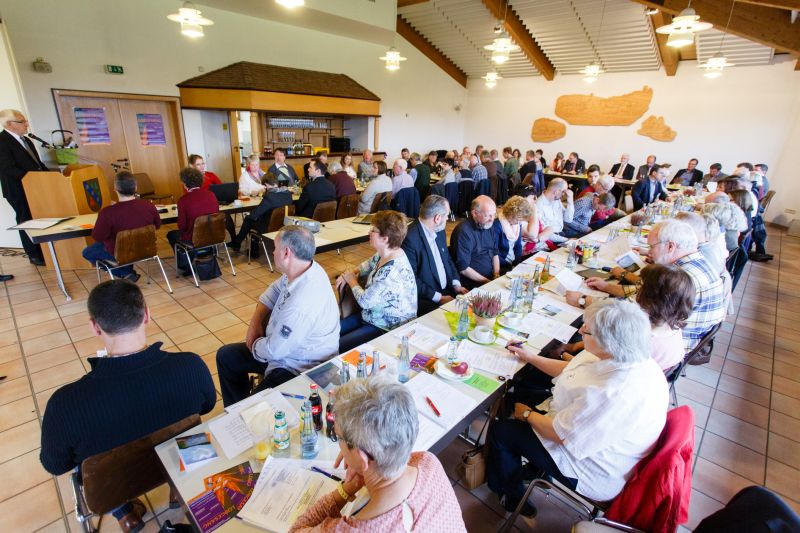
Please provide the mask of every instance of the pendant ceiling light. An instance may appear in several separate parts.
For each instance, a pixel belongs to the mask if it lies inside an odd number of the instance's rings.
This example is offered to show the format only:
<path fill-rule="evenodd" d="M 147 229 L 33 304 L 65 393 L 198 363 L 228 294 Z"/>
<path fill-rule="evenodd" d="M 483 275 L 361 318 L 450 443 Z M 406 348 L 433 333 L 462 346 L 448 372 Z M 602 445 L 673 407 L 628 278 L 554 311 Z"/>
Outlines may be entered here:
<path fill-rule="evenodd" d="M 727 58 L 722 54 L 722 50 L 732 16 L 736 0 L 732 0 L 731 10 L 730 11 L 728 20 L 720 42 L 718 50 L 714 55 L 707 59 L 705 63 L 699 63 L 698 67 L 706 69 L 704 75 L 706 78 L 713 79 L 717 78 L 721 76 L 725 67 L 736 66 L 732 63 L 728 63 Z"/>
<path fill-rule="evenodd" d="M 287 8 L 291 8 L 302 7 L 304 4 L 304 0 L 276 0 L 276 3 Z"/>
<path fill-rule="evenodd" d="M 182 7 L 178 11 L 178 13 L 171 14 L 167 16 L 169 20 L 180 23 L 182 34 L 191 38 L 198 38 L 204 35 L 203 26 L 209 26 L 215 23 L 211 20 L 201 16 L 201 11 L 196 8 L 192 3 L 187 1 L 183 3 Z"/>
<path fill-rule="evenodd" d="M 604 0 L 602 7 L 599 27 L 598 32 L 597 42 L 594 48 L 596 59 L 590 64 L 585 67 L 581 72 L 584 76 L 583 81 L 590 83 L 594 83 L 600 74 L 604 72 L 599 61 L 599 54 L 600 44 L 602 37 L 602 33 L 606 3 Z"/>
<path fill-rule="evenodd" d="M 497 81 L 503 79 L 496 71 L 491 71 L 481 78 L 485 80 L 486 87 L 490 89 L 494 88 L 497 84 Z"/>
<path fill-rule="evenodd" d="M 656 29 L 657 33 L 670 35 L 667 45 L 673 47 L 680 47 L 685 46 L 694 42 L 694 34 L 698 32 L 707 30 L 711 28 L 712 24 L 700 21 L 700 17 L 696 14 L 695 10 L 691 8 L 691 1 L 688 6 L 680 12 L 678 16 L 674 17 L 671 23 L 660 27 Z"/>
<path fill-rule="evenodd" d="M 385 67 L 387 70 L 394 71 L 399 70 L 401 61 L 405 61 L 408 59 L 401 56 L 399 51 L 392 47 L 386 52 L 385 56 L 378 58 L 381 60 L 386 62 Z"/>
<path fill-rule="evenodd" d="M 504 28 L 508 7 L 508 3 L 506 3 L 504 17 L 494 28 L 494 33 L 498 35 L 491 44 L 484 46 L 484 49 L 492 51 L 491 59 L 494 63 L 502 65 L 509 60 L 511 52 L 516 52 L 520 50 L 519 46 L 513 43 L 510 36 Z"/>

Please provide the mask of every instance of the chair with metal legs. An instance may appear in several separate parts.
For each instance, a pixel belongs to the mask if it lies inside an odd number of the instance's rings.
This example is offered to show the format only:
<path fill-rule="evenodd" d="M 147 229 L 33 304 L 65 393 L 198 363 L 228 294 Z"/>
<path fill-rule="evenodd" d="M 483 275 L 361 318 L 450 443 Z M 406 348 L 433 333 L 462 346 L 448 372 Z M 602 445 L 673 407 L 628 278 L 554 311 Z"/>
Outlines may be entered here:
<path fill-rule="evenodd" d="M 157 250 L 156 239 L 156 230 L 154 224 L 143 227 L 121 231 L 116 235 L 115 246 L 115 260 L 99 260 L 95 263 L 98 282 L 101 277 L 100 272 L 104 269 L 113 280 L 114 278 L 113 271 L 119 268 L 150 260 L 155 260 L 159 266 L 170 293 L 173 292 Z M 145 269 L 149 284 L 151 279 L 149 269 Z"/>
<path fill-rule="evenodd" d="M 284 225 L 285 217 L 294 215 L 295 211 L 294 205 L 288 205 L 281 208 L 275 208 L 271 213 L 269 222 L 265 233 L 275 232 L 281 229 Z M 260 244 L 266 256 L 270 271 L 275 272 L 262 233 L 255 229 L 250 229 L 248 237 L 248 265 L 251 261 L 251 252 L 254 242 L 257 246 Z"/>
<path fill-rule="evenodd" d="M 193 257 L 197 251 L 213 248 L 216 253 L 220 244 L 223 246 L 234 277 L 236 273 L 226 242 L 225 215 L 220 212 L 202 216 L 195 218 L 192 237 L 192 244 L 179 241 L 175 244 L 176 274 L 180 275 L 178 268 L 178 258 L 180 252 L 184 253 L 196 287 L 200 287 L 194 267 L 195 257 Z M 216 261 L 216 256 L 212 260 Z"/>

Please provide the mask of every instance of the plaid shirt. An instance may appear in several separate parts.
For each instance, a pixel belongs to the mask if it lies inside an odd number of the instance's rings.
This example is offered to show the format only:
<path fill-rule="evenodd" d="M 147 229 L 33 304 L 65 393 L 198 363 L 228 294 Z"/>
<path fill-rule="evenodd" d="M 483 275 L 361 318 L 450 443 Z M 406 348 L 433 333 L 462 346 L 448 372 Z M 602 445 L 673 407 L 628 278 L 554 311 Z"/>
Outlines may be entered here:
<path fill-rule="evenodd" d="M 683 338 L 687 351 L 693 350 L 706 333 L 725 319 L 726 312 L 725 293 L 723 280 L 719 273 L 712 268 L 700 252 L 695 252 L 677 260 L 674 264 L 681 267 L 691 277 L 697 292 L 695 303 L 686 325 L 683 329 Z"/>
<path fill-rule="evenodd" d="M 587 234 L 592 231 L 589 225 L 591 219 L 594 213 L 593 205 L 593 194 L 589 194 L 574 201 L 574 212 L 572 221 L 565 224 L 569 228 L 584 234 Z"/>
<path fill-rule="evenodd" d="M 472 168 L 472 178 L 474 182 L 489 178 L 488 177 L 488 173 L 486 168 L 481 163 Z"/>

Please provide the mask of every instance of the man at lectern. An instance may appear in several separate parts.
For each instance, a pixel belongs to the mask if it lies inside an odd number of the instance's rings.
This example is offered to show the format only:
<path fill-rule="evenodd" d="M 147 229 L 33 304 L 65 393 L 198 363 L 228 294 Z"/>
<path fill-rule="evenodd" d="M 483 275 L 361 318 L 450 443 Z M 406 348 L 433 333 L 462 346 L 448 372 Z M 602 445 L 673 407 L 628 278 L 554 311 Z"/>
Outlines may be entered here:
<path fill-rule="evenodd" d="M 41 160 L 31 140 L 27 136 L 29 123 L 24 115 L 18 111 L 11 109 L 0 110 L 0 125 L 3 129 L 0 133 L 0 180 L 3 196 L 9 203 L 15 211 L 17 224 L 31 219 L 32 217 L 21 179 L 30 171 L 49 171 Z M 33 243 L 24 231 L 20 231 L 22 244 L 31 264 L 41 266 L 45 264 L 40 246 Z"/>

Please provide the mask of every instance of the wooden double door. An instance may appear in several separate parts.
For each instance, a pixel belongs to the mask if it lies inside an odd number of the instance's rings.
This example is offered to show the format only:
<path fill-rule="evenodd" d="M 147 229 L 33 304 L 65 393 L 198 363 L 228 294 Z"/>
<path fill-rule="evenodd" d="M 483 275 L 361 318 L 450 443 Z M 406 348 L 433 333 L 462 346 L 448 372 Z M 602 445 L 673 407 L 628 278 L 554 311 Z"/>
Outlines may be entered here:
<path fill-rule="evenodd" d="M 71 131 L 79 145 L 78 154 L 82 163 L 98 164 L 105 173 L 109 186 L 113 190 L 114 165 L 128 165 L 133 173 L 147 173 L 151 180 L 157 193 L 170 194 L 177 200 L 184 192 L 178 176 L 181 167 L 186 165 L 185 145 L 179 100 L 173 97 L 62 90 L 55 89 L 54 96 L 62 129 Z"/>

